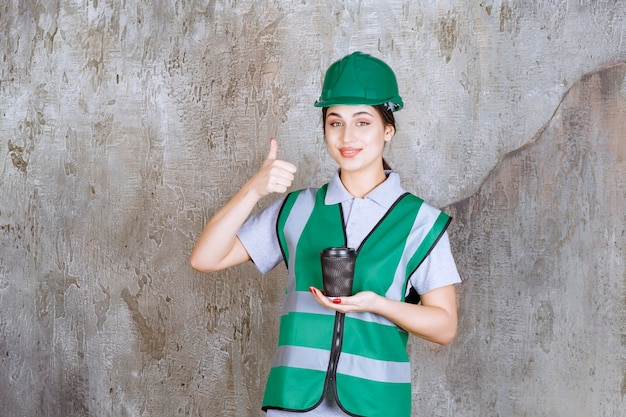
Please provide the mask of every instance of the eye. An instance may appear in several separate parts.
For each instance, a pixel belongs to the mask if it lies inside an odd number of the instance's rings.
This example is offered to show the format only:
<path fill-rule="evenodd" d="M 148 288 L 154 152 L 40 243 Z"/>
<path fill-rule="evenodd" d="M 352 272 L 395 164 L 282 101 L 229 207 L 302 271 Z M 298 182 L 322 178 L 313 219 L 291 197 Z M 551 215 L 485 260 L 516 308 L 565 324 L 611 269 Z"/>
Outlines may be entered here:
<path fill-rule="evenodd" d="M 341 127 L 342 125 L 343 124 L 339 121 L 329 121 L 328 125 L 332 127 Z"/>
<path fill-rule="evenodd" d="M 361 121 L 357 121 L 356 124 L 358 126 L 368 126 L 370 123 L 368 121 L 360 120 Z"/>

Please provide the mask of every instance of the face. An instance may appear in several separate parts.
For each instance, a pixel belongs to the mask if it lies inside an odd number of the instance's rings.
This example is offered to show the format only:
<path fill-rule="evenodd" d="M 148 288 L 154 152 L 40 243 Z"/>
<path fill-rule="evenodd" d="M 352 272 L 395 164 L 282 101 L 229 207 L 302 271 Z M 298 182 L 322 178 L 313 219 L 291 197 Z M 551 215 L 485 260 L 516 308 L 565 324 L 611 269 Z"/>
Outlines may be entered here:
<path fill-rule="evenodd" d="M 382 160 L 385 143 L 391 140 L 395 132 L 392 126 L 384 124 L 383 119 L 375 108 L 370 106 L 331 106 L 327 111 L 324 130 L 327 144 L 330 154 L 340 167 L 342 173 L 371 172 L 382 171 Z"/>

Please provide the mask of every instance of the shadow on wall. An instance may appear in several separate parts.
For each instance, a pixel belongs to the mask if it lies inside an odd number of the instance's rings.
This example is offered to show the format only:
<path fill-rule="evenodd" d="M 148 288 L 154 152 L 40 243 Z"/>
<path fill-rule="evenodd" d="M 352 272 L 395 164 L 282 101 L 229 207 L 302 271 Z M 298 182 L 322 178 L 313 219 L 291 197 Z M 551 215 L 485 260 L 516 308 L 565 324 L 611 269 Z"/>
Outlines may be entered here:
<path fill-rule="evenodd" d="M 454 253 L 465 280 L 459 287 L 460 324 L 458 337 L 453 346 L 450 368 L 445 381 L 455 410 L 449 415 L 496 415 L 513 416 L 566 415 L 570 416 L 623 415 L 626 392 L 626 133 L 626 63 L 620 63 L 586 75 L 570 89 L 551 119 L 527 145 L 509 154 L 493 171 L 476 194 L 447 208 L 455 219 L 450 230 Z M 420 392 L 418 401 L 428 402 L 429 394 Z"/>

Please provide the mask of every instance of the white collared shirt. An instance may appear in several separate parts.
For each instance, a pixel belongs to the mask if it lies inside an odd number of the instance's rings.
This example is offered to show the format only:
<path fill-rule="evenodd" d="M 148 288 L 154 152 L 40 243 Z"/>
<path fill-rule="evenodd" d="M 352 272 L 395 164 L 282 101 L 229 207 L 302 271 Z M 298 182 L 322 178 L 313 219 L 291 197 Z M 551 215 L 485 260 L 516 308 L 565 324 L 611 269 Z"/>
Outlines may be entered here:
<path fill-rule="evenodd" d="M 329 184 L 325 201 L 326 205 L 341 203 L 346 227 L 347 243 L 349 247 L 358 248 L 363 240 L 402 194 L 406 192 L 401 185 L 399 174 L 393 171 L 386 171 L 388 178 L 363 198 L 355 198 L 344 187 L 337 171 Z M 238 232 L 238 236 L 259 271 L 264 274 L 276 267 L 283 259 L 276 232 L 276 223 L 284 198 L 281 198 L 262 210 L 250 216 Z M 411 284 L 420 295 L 443 286 L 461 282 L 450 248 L 449 238 L 446 232 L 410 279 Z"/>

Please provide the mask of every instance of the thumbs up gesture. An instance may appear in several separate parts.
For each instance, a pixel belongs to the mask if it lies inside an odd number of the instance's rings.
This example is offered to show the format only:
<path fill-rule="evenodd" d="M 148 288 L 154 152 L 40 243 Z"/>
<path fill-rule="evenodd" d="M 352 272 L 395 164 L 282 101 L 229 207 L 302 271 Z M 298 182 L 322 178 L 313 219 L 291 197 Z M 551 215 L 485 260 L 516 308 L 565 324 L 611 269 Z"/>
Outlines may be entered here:
<path fill-rule="evenodd" d="M 288 162 L 277 159 L 278 147 L 277 141 L 271 137 L 269 153 L 267 157 L 260 169 L 250 181 L 253 188 L 257 193 L 260 198 L 271 193 L 284 193 L 291 185 L 294 179 L 294 175 L 297 170 L 296 166 Z"/>

